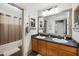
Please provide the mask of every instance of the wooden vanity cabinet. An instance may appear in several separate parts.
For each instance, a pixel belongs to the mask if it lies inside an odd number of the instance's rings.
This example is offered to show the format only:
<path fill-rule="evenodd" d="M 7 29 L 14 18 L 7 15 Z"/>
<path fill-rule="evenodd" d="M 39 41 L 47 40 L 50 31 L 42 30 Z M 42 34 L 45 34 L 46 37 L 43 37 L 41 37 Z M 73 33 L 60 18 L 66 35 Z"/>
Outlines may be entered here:
<path fill-rule="evenodd" d="M 48 47 L 47 48 L 47 56 L 57 56 L 58 54 L 57 49 L 50 46 Z"/>
<path fill-rule="evenodd" d="M 38 40 L 38 53 L 40 53 L 42 55 L 46 55 L 47 53 L 45 52 L 47 52 L 46 48 L 47 50 L 46 45 L 46 41 L 40 40 Z"/>
<path fill-rule="evenodd" d="M 68 52 L 70 51 L 60 50 L 59 53 L 58 57 L 59 56 L 76 56 L 76 53 Z"/>
<path fill-rule="evenodd" d="M 50 56 L 58 56 L 58 45 L 50 42 L 47 42 L 47 55 Z"/>
<path fill-rule="evenodd" d="M 74 53 L 78 50 L 76 48 L 63 45 L 60 45 L 59 48 L 64 50 L 69 51 L 73 53 Z"/>
<path fill-rule="evenodd" d="M 37 39 L 33 39 L 32 42 L 32 50 L 36 52 L 38 52 L 38 50 Z"/>
<path fill-rule="evenodd" d="M 77 49 L 76 48 L 63 45 L 53 43 L 49 42 L 47 42 L 47 55 L 50 56 L 76 56 L 77 54 Z"/>
<path fill-rule="evenodd" d="M 46 55 L 46 51 L 47 53 L 46 48 L 46 42 L 41 40 L 35 39 L 33 39 L 32 42 L 32 50 L 41 54 L 42 55 Z"/>
<path fill-rule="evenodd" d="M 78 49 L 78 57 L 79 55 L 79 47 Z"/>
<path fill-rule="evenodd" d="M 39 39 L 41 40 L 34 38 L 36 39 L 32 39 L 32 50 L 37 52 L 42 55 L 49 56 L 78 56 L 79 54 L 79 50 L 78 52 L 79 49 L 77 48 L 68 46 L 55 43 L 46 41 Z"/>

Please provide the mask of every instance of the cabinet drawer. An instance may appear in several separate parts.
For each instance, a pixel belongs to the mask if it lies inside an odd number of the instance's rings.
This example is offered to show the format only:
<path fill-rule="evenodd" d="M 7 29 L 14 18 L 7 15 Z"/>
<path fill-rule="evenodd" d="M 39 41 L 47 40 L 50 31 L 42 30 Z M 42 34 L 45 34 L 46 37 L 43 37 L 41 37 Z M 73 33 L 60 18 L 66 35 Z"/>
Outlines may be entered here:
<path fill-rule="evenodd" d="M 60 45 L 59 48 L 70 52 L 76 53 L 77 51 L 77 49 L 76 48 L 63 45 Z"/>
<path fill-rule="evenodd" d="M 59 45 L 54 43 L 48 42 L 47 41 L 47 46 L 56 47 L 56 48 L 60 46 Z"/>

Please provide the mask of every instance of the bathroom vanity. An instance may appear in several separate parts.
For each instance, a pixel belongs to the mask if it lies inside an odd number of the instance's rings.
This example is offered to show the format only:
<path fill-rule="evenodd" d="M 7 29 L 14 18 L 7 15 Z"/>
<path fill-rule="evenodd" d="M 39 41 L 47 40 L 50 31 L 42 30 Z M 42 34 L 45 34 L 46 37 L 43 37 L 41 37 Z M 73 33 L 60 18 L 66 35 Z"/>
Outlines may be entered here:
<path fill-rule="evenodd" d="M 33 35 L 32 38 L 32 51 L 34 51 L 42 55 L 47 56 L 78 56 L 79 54 L 79 52 L 78 43 L 73 40 L 68 38 L 64 39 L 60 38 L 56 36 L 51 35 L 49 38 L 49 35 L 40 35 L 40 37 L 37 33 L 37 35 Z M 59 38 L 57 39 L 61 41 L 55 41 L 54 40 L 54 39 L 58 40 L 55 38 Z"/>
<path fill-rule="evenodd" d="M 68 10 L 63 11 L 54 15 L 52 15 L 44 17 L 38 17 L 38 33 L 43 33 L 39 35 L 40 34 L 32 35 L 32 39 L 31 37 L 32 41 L 32 51 L 34 51 L 42 55 L 47 56 L 78 56 L 79 54 L 79 43 L 78 43 L 73 39 L 72 38 L 72 9 L 68 9 Z M 40 21 L 42 21 L 43 24 L 41 29 L 40 25 Z M 51 34 L 53 35 L 50 35 Z"/>

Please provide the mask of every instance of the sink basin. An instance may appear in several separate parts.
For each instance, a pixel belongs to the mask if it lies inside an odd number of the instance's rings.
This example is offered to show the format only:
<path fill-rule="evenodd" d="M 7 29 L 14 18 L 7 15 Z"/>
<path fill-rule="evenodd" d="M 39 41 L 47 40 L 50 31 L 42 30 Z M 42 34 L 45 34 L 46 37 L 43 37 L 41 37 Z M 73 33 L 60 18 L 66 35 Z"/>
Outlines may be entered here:
<path fill-rule="evenodd" d="M 47 37 L 43 36 L 36 36 L 36 38 L 38 38 L 43 39 Z"/>
<path fill-rule="evenodd" d="M 56 42 L 63 43 L 67 43 L 68 41 L 64 39 L 53 38 L 52 40 Z"/>

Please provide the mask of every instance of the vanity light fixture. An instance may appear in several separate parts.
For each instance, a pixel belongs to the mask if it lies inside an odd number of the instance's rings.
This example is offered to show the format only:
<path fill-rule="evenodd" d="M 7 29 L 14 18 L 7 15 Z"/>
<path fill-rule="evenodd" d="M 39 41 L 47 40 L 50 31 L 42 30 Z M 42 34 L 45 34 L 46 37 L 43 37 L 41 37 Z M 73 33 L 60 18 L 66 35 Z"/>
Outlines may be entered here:
<path fill-rule="evenodd" d="M 42 12 L 42 16 L 46 16 L 51 15 L 58 13 L 58 7 L 57 9 L 58 6 L 57 5 L 53 7 L 45 10 L 43 11 Z"/>

